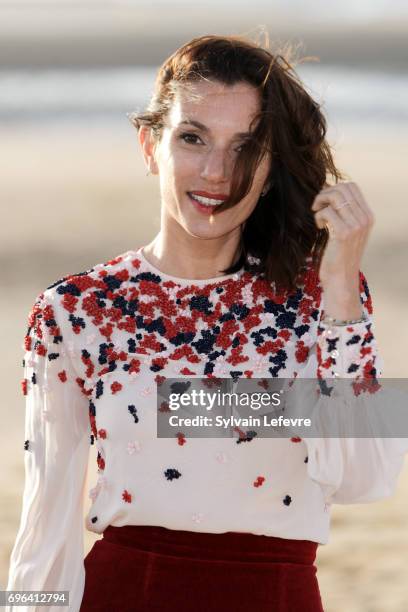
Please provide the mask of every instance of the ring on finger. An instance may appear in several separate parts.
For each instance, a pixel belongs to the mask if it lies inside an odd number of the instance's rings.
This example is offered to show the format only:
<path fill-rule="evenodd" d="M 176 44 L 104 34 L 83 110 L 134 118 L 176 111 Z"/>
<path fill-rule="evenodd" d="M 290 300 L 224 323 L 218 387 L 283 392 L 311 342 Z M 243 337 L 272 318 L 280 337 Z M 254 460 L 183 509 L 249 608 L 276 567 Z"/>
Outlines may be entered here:
<path fill-rule="evenodd" d="M 347 205 L 350 205 L 351 203 L 351 201 L 349 200 L 347 200 L 334 207 L 335 210 L 338 210 L 342 208 Z"/>

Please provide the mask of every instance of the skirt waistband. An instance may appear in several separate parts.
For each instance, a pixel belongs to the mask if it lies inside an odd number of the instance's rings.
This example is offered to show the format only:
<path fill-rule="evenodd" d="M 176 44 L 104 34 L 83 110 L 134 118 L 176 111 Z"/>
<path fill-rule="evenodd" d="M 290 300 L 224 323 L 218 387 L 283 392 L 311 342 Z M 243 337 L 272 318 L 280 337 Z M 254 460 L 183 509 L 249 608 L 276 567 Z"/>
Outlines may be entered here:
<path fill-rule="evenodd" d="M 312 541 L 287 539 L 277 537 L 237 532 L 211 533 L 169 529 L 161 526 L 132 525 L 117 527 L 110 525 L 103 531 L 103 539 L 108 542 L 122 546 L 159 554 L 208 560 L 254 562 L 293 563 L 307 565 L 314 565 L 318 543 Z"/>

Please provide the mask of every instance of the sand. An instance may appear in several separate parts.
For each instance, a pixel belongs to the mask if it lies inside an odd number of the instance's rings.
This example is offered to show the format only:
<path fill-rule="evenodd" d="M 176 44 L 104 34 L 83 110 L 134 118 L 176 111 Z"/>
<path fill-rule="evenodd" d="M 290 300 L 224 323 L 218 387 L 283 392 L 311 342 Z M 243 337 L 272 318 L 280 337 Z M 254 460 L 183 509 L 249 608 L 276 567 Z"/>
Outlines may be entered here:
<path fill-rule="evenodd" d="M 158 187 L 153 177 L 146 177 L 133 130 L 126 125 L 100 126 L 85 123 L 81 126 L 61 125 L 2 129 L 1 138 L 4 177 L 0 185 L 0 199 L 4 203 L 1 229 L 0 254 L 2 259 L 1 330 L 5 353 L 1 372 L 3 389 L 0 488 L 0 587 L 6 583 L 8 559 L 18 526 L 23 482 L 23 432 L 24 404 L 19 389 L 22 338 L 25 332 L 27 314 L 36 295 L 48 285 L 65 274 L 84 270 L 121 252 L 148 242 L 157 231 L 159 222 Z M 406 172 L 404 158 L 407 130 L 378 127 L 374 130 L 349 129 L 343 138 L 337 138 L 338 164 L 360 185 L 377 218 L 363 266 L 373 296 L 377 339 L 386 363 L 385 376 L 407 377 L 406 352 L 408 337 L 406 311 L 408 250 L 407 245 L 408 215 L 406 205 Z M 408 541 L 408 468 L 402 474 L 397 492 L 392 499 L 368 505 L 333 507 L 330 544 L 319 549 L 318 572 L 325 609 L 329 612 L 404 612 L 408 594 L 405 572 Z M 89 491 L 96 474 L 95 456 L 90 460 Z M 96 536 L 86 533 L 85 552 L 92 546 Z"/>

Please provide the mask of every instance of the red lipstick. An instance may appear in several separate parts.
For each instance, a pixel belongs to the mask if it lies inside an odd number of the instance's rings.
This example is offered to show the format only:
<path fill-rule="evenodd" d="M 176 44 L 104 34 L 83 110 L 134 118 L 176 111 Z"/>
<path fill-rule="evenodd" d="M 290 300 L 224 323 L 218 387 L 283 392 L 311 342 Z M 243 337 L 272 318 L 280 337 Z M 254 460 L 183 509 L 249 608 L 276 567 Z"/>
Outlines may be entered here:
<path fill-rule="evenodd" d="M 229 196 L 226 194 L 216 194 L 204 191 L 193 191 L 189 193 L 191 193 L 194 195 L 196 195 L 212 199 L 222 200 L 226 200 Z"/>

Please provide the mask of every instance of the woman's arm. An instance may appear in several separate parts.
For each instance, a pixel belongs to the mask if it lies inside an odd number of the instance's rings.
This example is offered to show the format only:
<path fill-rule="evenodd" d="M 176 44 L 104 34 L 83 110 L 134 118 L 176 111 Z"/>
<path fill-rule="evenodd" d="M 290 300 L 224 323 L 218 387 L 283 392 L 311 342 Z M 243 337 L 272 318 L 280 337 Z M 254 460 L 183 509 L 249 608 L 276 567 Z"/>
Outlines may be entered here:
<path fill-rule="evenodd" d="M 323 394 L 318 399 L 315 411 L 315 421 L 323 424 L 318 438 L 304 438 L 308 449 L 308 475 L 322 487 L 326 503 L 356 503 L 369 502 L 389 496 L 394 492 L 408 446 L 406 439 L 375 436 L 380 429 L 380 423 L 386 423 L 390 402 L 402 400 L 384 392 L 370 393 L 364 390 L 364 380 L 381 377 L 382 365 L 373 331 L 373 308 L 367 282 L 359 268 L 374 217 L 361 191 L 355 183 L 343 183 L 324 190 L 317 196 L 312 207 L 318 227 L 329 227 L 329 239 L 320 265 L 319 278 L 322 288 L 322 298 L 316 345 L 317 377 L 321 379 L 354 379 L 356 384 L 351 394 L 342 393 L 335 399 Z M 353 431 L 353 423 L 357 412 L 366 415 L 366 437 L 330 437 L 338 424 L 345 426 L 345 431 Z M 362 318 L 367 320 L 343 326 L 334 320 L 353 320 Z M 331 426 L 332 431 L 324 431 Z"/>
<path fill-rule="evenodd" d="M 318 423 L 319 437 L 304 438 L 308 451 L 308 476 L 321 487 L 327 504 L 338 503 L 345 504 L 370 502 L 391 496 L 395 491 L 408 447 L 408 439 L 380 436 L 381 431 L 387 432 L 387 410 L 397 402 L 402 406 L 403 397 L 383 390 L 372 393 L 365 390 L 364 381 L 381 377 L 383 367 L 374 334 L 373 307 L 368 285 L 364 275 L 360 272 L 360 296 L 363 313 L 367 318 L 366 322 L 345 326 L 339 326 L 322 323 L 324 312 L 322 308 L 318 330 L 316 353 L 318 378 L 326 380 L 329 387 L 344 378 L 350 380 L 350 388 L 340 382 L 340 396 L 335 399 L 321 394 L 317 402 L 313 414 L 314 424 Z M 331 437 L 338 426 L 353 432 L 355 412 L 365 415 L 367 437 Z M 312 406 L 314 399 L 308 398 L 305 403 Z M 372 438 L 367 434 L 372 431 Z"/>
<path fill-rule="evenodd" d="M 378 351 L 373 334 L 372 311 L 371 299 L 366 280 L 360 269 L 364 252 L 374 221 L 374 215 L 357 184 L 351 182 L 345 182 L 322 189 L 313 202 L 312 209 L 317 227 L 322 228 L 327 227 L 329 231 L 329 238 L 320 263 L 318 274 L 322 292 L 317 350 L 318 366 L 317 374 L 318 378 L 335 377 L 345 378 L 376 377 L 377 371 Z M 363 318 L 367 320 L 346 325 L 336 324 L 336 321 L 357 321 Z"/>
<path fill-rule="evenodd" d="M 25 484 L 20 525 L 10 560 L 10 566 L 7 590 L 69 590 L 69 611 L 74 612 L 79 610 L 84 588 L 83 539 L 83 498 L 89 451 L 90 431 L 88 413 L 88 401 L 78 385 L 81 381 L 74 368 L 69 345 L 63 337 L 53 306 L 53 290 L 49 289 L 38 297 L 30 314 L 25 344 L 23 391 L 26 397 L 25 438 Z M 41 611 L 42 607 L 20 607 L 12 606 L 6 609 L 15 612 Z M 56 612 L 62 608 L 50 607 Z"/>

